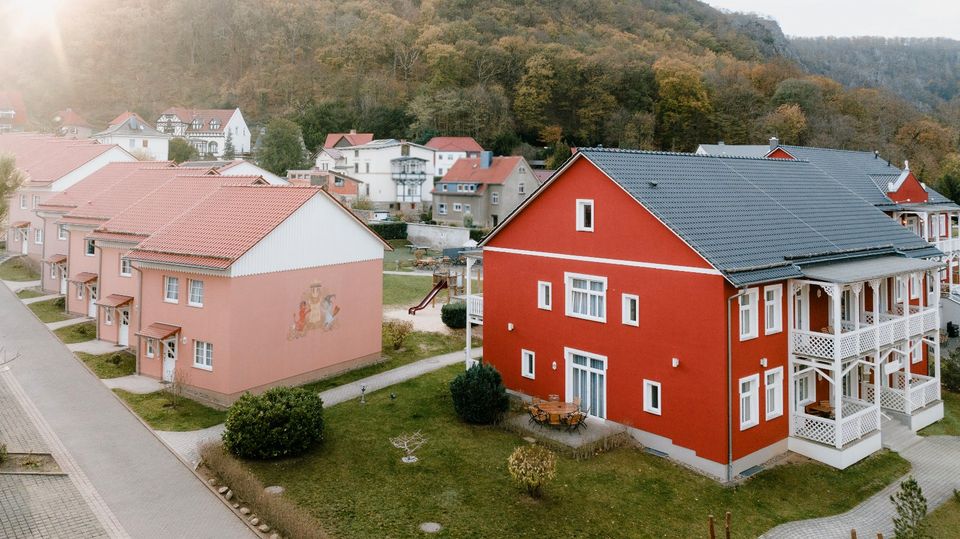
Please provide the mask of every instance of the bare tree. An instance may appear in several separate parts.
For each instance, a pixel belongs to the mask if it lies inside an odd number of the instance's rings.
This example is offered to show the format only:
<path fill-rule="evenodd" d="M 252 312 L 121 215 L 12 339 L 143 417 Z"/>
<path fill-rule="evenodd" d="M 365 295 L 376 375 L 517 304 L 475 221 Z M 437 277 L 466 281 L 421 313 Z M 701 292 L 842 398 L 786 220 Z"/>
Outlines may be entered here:
<path fill-rule="evenodd" d="M 413 463 L 419 460 L 414 454 L 427 440 L 419 430 L 413 433 L 404 434 L 390 439 L 391 444 L 395 447 L 404 451 L 405 455 L 401 460 L 405 463 Z"/>
<path fill-rule="evenodd" d="M 182 401 L 184 389 L 189 383 L 189 372 L 185 369 L 175 367 L 173 379 L 166 388 L 170 401 L 171 408 L 177 408 Z"/>

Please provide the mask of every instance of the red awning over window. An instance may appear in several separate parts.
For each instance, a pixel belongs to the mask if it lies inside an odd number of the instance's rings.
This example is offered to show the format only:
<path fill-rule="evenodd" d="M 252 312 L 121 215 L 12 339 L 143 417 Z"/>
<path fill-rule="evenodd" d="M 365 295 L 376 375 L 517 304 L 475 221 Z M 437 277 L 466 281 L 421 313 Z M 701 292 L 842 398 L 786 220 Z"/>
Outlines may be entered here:
<path fill-rule="evenodd" d="M 97 305 L 114 308 L 125 304 L 132 301 L 134 299 L 129 296 L 117 294 L 111 294 L 97 303 Z"/>
<path fill-rule="evenodd" d="M 139 336 L 161 340 L 179 332 L 181 327 L 160 323 L 153 323 L 143 329 L 136 334 Z"/>

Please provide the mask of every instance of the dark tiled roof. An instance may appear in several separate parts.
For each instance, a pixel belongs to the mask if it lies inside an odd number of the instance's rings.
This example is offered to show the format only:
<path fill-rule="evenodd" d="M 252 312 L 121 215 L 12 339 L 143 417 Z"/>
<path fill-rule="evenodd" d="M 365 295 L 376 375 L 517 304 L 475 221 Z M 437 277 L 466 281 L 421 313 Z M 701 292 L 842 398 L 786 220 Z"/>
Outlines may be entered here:
<path fill-rule="evenodd" d="M 601 169 L 737 285 L 801 276 L 797 263 L 815 258 L 848 258 L 869 253 L 900 251 L 909 256 L 935 256 L 938 251 L 852 191 L 841 186 L 818 167 L 806 161 L 725 157 L 606 149 L 580 149 L 580 153 Z"/>

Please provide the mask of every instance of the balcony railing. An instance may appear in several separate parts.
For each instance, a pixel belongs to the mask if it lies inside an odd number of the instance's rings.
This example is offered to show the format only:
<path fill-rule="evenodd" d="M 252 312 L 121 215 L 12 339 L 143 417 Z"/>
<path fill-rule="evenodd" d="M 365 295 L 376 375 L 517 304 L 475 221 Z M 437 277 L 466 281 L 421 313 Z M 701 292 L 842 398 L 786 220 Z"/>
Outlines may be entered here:
<path fill-rule="evenodd" d="M 799 411 L 794 414 L 794 435 L 803 438 L 820 443 L 840 448 L 879 429 L 880 425 L 880 410 L 868 402 L 855 399 L 844 399 L 841 418 L 839 422 L 835 419 L 813 416 Z"/>
<path fill-rule="evenodd" d="M 960 238 L 950 238 L 948 239 L 941 239 L 931 242 L 940 250 L 945 253 L 948 253 L 956 251 L 960 251 Z"/>
<path fill-rule="evenodd" d="M 478 294 L 473 294 L 468 296 L 465 296 L 467 307 L 468 320 L 472 323 L 483 325 L 483 296 Z"/>
<path fill-rule="evenodd" d="M 908 415 L 929 405 L 940 400 L 940 387 L 936 378 L 912 373 L 910 377 L 910 385 L 905 393 L 904 388 L 904 382 L 907 376 L 902 372 L 897 372 L 892 375 L 892 387 L 883 387 L 880 397 L 880 403 L 882 408 L 891 410 Z M 869 400 L 874 399 L 876 386 L 872 384 L 865 384 L 865 397 Z"/>
<path fill-rule="evenodd" d="M 881 348 L 892 345 L 909 337 L 917 336 L 937 329 L 937 307 L 922 308 L 918 306 L 911 306 L 909 315 L 905 317 L 899 315 L 881 314 L 879 323 L 874 323 L 873 314 L 869 312 L 865 318 L 865 325 L 856 330 L 850 322 L 841 324 L 842 333 L 838 336 L 828 333 L 791 329 L 791 337 L 795 354 L 827 359 L 854 357 Z"/>

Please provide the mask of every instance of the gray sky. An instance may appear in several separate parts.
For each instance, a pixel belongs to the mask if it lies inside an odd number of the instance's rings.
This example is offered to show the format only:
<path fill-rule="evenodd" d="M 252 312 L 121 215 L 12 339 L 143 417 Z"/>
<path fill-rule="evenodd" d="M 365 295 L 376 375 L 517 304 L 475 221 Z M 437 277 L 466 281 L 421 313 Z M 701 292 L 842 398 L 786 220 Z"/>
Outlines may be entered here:
<path fill-rule="evenodd" d="M 773 17 L 788 36 L 859 36 L 910 37 L 944 37 L 960 39 L 960 1 L 955 0 L 747 0 L 704 0 L 708 5 L 729 10 L 761 14 Z"/>

